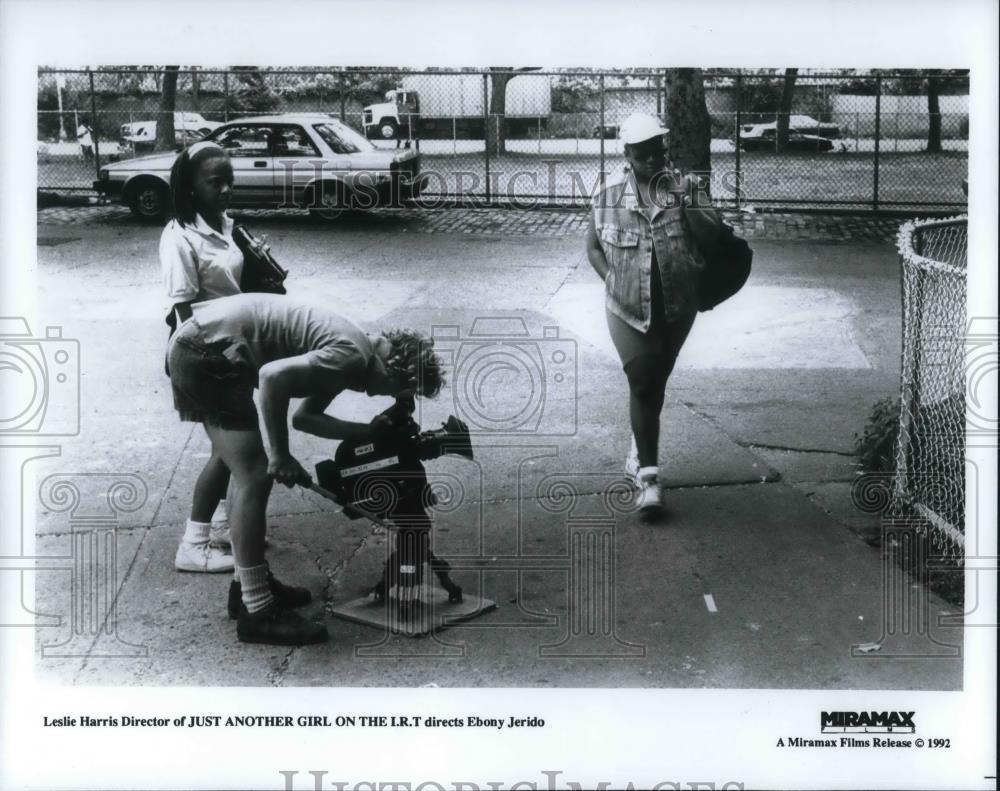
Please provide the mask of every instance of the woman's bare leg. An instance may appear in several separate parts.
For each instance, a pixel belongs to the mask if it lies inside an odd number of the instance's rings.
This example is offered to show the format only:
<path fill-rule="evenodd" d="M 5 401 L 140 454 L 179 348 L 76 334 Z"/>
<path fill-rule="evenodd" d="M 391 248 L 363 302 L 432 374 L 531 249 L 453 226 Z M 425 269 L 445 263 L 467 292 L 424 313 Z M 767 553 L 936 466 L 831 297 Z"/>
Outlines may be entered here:
<path fill-rule="evenodd" d="M 235 431 L 206 425 L 214 450 L 232 472 L 233 483 L 229 514 L 233 551 L 240 579 L 242 604 L 237 620 L 237 637 L 242 642 L 288 645 L 301 645 L 322 642 L 329 638 L 324 625 L 307 621 L 286 606 L 276 605 L 271 579 L 265 560 L 265 542 L 266 508 L 273 480 L 267 473 L 268 461 L 259 430 Z"/>
<path fill-rule="evenodd" d="M 191 513 L 190 517 L 193 522 L 209 523 L 219 503 L 225 497 L 230 481 L 230 471 L 221 457 L 214 451 L 199 475 L 195 485 Z"/>
<path fill-rule="evenodd" d="M 232 474 L 232 498 L 229 502 L 229 516 L 234 556 L 237 566 L 244 568 L 261 565 L 265 562 L 264 549 L 264 539 L 266 526 L 266 508 L 273 480 L 267 473 L 268 462 L 259 430 L 237 431 L 206 425 L 206 429 L 213 444 L 213 450 Z"/>

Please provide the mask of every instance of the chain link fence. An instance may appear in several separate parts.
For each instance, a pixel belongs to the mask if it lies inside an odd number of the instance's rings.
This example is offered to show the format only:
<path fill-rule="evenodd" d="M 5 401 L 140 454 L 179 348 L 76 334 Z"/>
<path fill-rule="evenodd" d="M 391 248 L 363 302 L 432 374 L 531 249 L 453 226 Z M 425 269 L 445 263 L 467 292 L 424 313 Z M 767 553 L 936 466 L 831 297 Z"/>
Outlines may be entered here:
<path fill-rule="evenodd" d="M 898 240 L 902 273 L 903 349 L 902 353 L 900 419 L 896 450 L 893 507 L 894 512 L 912 514 L 927 526 L 937 546 L 948 556 L 961 558 L 964 546 L 966 389 L 965 364 L 967 243 L 967 217 L 958 217 L 946 220 L 909 222 L 902 226 Z"/>
<path fill-rule="evenodd" d="M 161 111 L 166 70 L 155 67 L 40 70 L 38 86 L 38 189 L 90 192 L 101 165 L 194 141 L 224 122 L 256 114 L 319 113 L 339 118 L 382 148 L 413 147 L 421 153 L 421 170 L 428 178 L 425 194 L 459 202 L 584 205 L 608 174 L 624 165 L 618 131 L 622 120 L 636 110 L 658 115 L 668 127 L 663 72 L 536 71 L 361 69 L 178 69 L 173 113 Z M 968 76 L 929 73 L 862 75 L 800 73 L 795 82 L 790 114 L 779 113 L 784 77 L 707 69 L 704 84 L 712 128 L 713 197 L 724 206 L 748 204 L 764 207 L 852 209 L 944 209 L 967 205 L 961 185 L 968 169 Z M 778 118 L 788 115 L 789 139 L 779 139 Z M 174 135 L 156 134 L 172 122 Z"/>

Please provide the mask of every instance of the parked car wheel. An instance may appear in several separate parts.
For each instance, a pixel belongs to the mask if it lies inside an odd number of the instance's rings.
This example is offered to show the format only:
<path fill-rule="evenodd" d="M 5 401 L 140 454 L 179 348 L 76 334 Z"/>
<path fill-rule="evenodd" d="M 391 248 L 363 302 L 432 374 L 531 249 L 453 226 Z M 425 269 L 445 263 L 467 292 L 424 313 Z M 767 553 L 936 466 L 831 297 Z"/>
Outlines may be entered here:
<path fill-rule="evenodd" d="M 396 138 L 398 133 L 398 126 L 392 119 L 385 119 L 380 122 L 378 129 L 380 137 L 385 140 L 391 140 Z"/>
<path fill-rule="evenodd" d="M 130 188 L 128 195 L 128 205 L 134 215 L 143 219 L 156 220 L 163 219 L 167 213 L 169 191 L 167 186 L 156 180 L 144 178 Z"/>

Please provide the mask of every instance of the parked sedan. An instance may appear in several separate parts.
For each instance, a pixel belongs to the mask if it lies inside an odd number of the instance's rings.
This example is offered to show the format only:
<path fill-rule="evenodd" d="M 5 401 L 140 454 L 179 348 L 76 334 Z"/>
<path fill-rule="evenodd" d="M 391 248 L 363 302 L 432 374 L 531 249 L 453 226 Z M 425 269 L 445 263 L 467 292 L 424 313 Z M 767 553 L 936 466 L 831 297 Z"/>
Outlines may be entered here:
<path fill-rule="evenodd" d="M 836 124 L 821 122 L 807 115 L 793 115 L 789 115 L 789 132 L 807 135 L 814 135 L 829 138 L 837 138 L 840 134 L 840 129 Z M 777 130 L 777 120 L 766 123 L 750 124 L 743 124 L 740 129 L 741 137 L 758 137 L 767 130 Z"/>
<path fill-rule="evenodd" d="M 827 138 L 818 136 L 798 133 L 789 133 L 785 152 L 823 152 L 832 150 L 834 146 L 833 142 Z M 761 134 L 750 136 L 741 136 L 740 141 L 741 148 L 746 151 L 776 151 L 777 141 L 777 134 L 775 129 L 764 129 Z"/>
<path fill-rule="evenodd" d="M 179 111 L 174 113 L 174 121 L 175 139 L 178 144 L 184 145 L 202 138 L 221 125 L 216 122 L 208 121 L 200 113 Z M 144 147 L 150 148 L 155 144 L 157 132 L 157 122 L 152 120 L 122 124 L 120 128 L 120 143 L 132 147 L 137 151 Z"/>
<path fill-rule="evenodd" d="M 619 125 L 615 124 L 606 124 L 602 125 L 598 124 L 593 126 L 592 134 L 592 138 L 599 139 L 603 136 L 604 139 L 617 139 L 619 135 L 620 129 Z"/>
<path fill-rule="evenodd" d="M 385 150 L 376 148 L 364 136 L 331 116 L 305 113 L 242 118 L 223 124 L 205 137 L 228 151 L 235 172 L 231 208 L 307 208 L 322 217 L 333 219 L 345 208 L 369 208 L 390 205 L 418 196 L 426 179 L 420 175 L 419 154 L 411 150 Z M 169 152 L 116 162 L 102 167 L 94 187 L 100 195 L 122 201 L 139 217 L 161 219 L 167 215 L 170 170 L 178 153 Z"/>

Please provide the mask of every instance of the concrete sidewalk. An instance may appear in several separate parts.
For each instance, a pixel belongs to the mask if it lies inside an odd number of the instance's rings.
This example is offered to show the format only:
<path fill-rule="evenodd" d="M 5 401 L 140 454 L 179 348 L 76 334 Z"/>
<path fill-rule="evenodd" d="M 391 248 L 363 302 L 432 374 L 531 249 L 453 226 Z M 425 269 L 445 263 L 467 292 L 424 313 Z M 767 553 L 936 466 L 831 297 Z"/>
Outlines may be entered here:
<path fill-rule="evenodd" d="M 86 525 L 77 517 L 107 506 L 105 474 L 133 473 L 146 485 L 146 498 L 120 517 L 115 537 L 116 605 L 107 629 L 81 629 L 79 617 L 38 629 L 43 677 L 82 684 L 557 686 L 878 689 L 956 689 L 962 685 L 961 628 L 937 628 L 939 614 L 955 609 L 896 575 L 884 575 L 880 555 L 858 535 L 878 524 L 851 504 L 853 434 L 861 430 L 873 402 L 898 388 L 899 303 L 895 248 L 883 241 L 755 240 L 755 271 L 749 286 L 728 304 L 700 317 L 669 387 L 662 442 L 668 520 L 657 526 L 642 524 L 616 489 L 628 440 L 624 374 L 607 343 L 597 281 L 584 257 L 579 227 L 573 233 L 409 232 L 400 218 L 373 218 L 358 226 L 326 227 L 295 219 L 262 216 L 253 222 L 292 270 L 291 292 L 322 298 L 374 327 L 457 325 L 466 336 L 477 318 L 521 319 L 534 339 L 554 325 L 575 356 L 574 376 L 549 385 L 543 433 L 509 438 L 478 435 L 475 463 L 449 458 L 428 463 L 431 479 L 455 496 L 436 516 L 435 553 L 453 560 L 460 585 L 496 601 L 498 610 L 426 640 L 409 640 L 328 616 L 326 609 L 358 596 L 377 579 L 386 551 L 386 535 L 363 520 L 348 521 L 329 503 L 305 491 L 276 489 L 269 508 L 270 561 L 278 577 L 309 586 L 317 599 L 309 614 L 327 619 L 331 643 L 298 649 L 240 645 L 224 610 L 228 576 L 178 574 L 171 568 L 195 476 L 209 449 L 202 429 L 177 422 L 162 369 L 163 341 L 155 228 L 124 222 L 39 225 L 40 318 L 81 341 L 82 423 L 80 436 L 63 444 L 60 457 L 30 462 L 39 483 L 56 473 L 73 480 L 81 495 L 73 512 L 39 507 L 36 553 L 51 559 L 74 557 L 74 538 Z M 39 574 L 37 611 L 68 614 L 86 582 L 68 584 L 66 570 Z M 883 605 L 901 592 L 925 602 L 928 627 L 904 635 Z M 480 408 L 499 415 L 517 412 L 525 396 L 516 378 L 495 380 Z M 307 468 L 333 454 L 334 444 L 295 434 L 292 450 Z M 455 381 L 438 401 L 424 404 L 425 428 L 463 407 Z M 337 415 L 367 420 L 389 402 L 356 397 L 338 399 Z M 580 547 L 607 547 L 591 559 L 593 597 L 576 586 Z M 103 622 L 110 608 L 97 599 L 89 621 Z"/>

